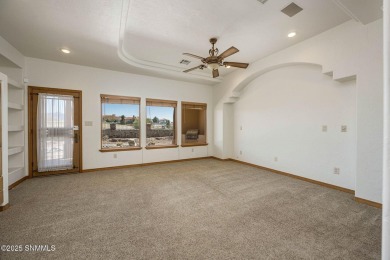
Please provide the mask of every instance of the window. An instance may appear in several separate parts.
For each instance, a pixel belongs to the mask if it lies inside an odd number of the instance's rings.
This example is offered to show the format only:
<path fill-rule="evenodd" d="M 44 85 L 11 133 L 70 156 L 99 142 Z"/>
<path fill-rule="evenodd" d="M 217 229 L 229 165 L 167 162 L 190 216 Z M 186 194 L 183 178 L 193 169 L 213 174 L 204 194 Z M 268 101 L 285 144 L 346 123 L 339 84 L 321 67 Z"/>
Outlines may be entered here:
<path fill-rule="evenodd" d="M 101 121 L 101 152 L 123 150 L 129 150 L 140 149 L 140 98 L 105 95 L 101 95 L 101 104 L 102 108 Z"/>
<path fill-rule="evenodd" d="M 150 99 L 146 99 L 146 112 L 147 116 L 146 123 L 146 148 L 148 149 L 170 147 L 177 147 L 176 136 L 176 112 L 177 102 L 175 101 L 160 100 Z"/>
<path fill-rule="evenodd" d="M 182 146 L 207 145 L 206 132 L 206 126 L 207 104 L 202 103 L 182 102 L 182 132 L 181 136 L 182 140 Z"/>

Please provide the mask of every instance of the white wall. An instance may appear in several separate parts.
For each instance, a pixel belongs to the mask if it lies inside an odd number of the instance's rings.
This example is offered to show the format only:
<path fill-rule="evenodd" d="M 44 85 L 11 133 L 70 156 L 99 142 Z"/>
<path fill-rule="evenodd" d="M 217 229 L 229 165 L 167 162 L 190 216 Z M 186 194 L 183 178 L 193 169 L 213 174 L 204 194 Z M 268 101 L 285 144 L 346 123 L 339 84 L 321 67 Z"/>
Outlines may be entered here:
<path fill-rule="evenodd" d="M 234 140 L 234 127 L 232 127 L 234 123 L 234 105 L 230 103 L 228 103 L 223 105 L 223 112 L 224 110 L 223 117 L 223 142 L 224 146 L 223 151 L 223 158 L 232 158 L 234 153 L 234 143 L 231 141 Z"/>
<path fill-rule="evenodd" d="M 152 98 L 182 101 L 189 101 L 207 103 L 209 108 L 207 112 L 207 137 L 209 143 L 213 143 L 212 137 L 213 131 L 212 116 L 212 88 L 208 86 L 131 74 L 62 63 L 31 58 L 26 58 L 26 76 L 28 77 L 30 86 L 83 90 L 83 125 L 85 121 L 93 121 L 93 126 L 83 126 L 83 169 L 89 169 L 163 161 L 207 156 L 212 155 L 212 148 L 208 147 L 172 148 L 168 149 L 129 151 L 117 152 L 117 159 L 112 158 L 114 153 L 99 153 L 101 132 L 100 121 L 100 94 L 106 94 L 141 97 L 141 120 L 145 122 L 146 113 L 145 108 L 145 98 Z M 178 134 L 181 130 L 181 109 L 179 105 L 177 112 L 177 118 Z M 145 137 L 146 130 L 143 126 L 141 136 Z M 145 147 L 145 138 L 140 144 Z M 181 138 L 177 138 L 179 146 Z"/>
<path fill-rule="evenodd" d="M 365 199 L 381 203 L 382 195 L 382 167 L 383 121 L 382 117 L 383 113 L 383 65 L 382 20 L 378 20 L 372 23 L 364 25 L 351 20 L 326 32 L 250 64 L 249 68 L 245 70 L 238 70 L 224 77 L 223 81 L 214 90 L 214 103 L 216 110 L 214 122 L 215 136 L 223 136 L 224 115 L 223 104 L 235 102 L 239 99 L 242 91 L 255 79 L 270 70 L 293 64 L 317 64 L 322 66 L 322 73 L 332 76 L 335 81 L 342 81 L 356 77 L 357 123 L 356 130 L 357 134 L 356 185 L 356 196 Z M 225 154 L 224 147 L 230 147 L 222 142 L 214 143 L 215 156 L 221 157 Z M 292 174 L 300 174 L 295 172 L 293 167 L 284 169 Z M 252 163 L 261 165 L 262 161 L 256 161 Z M 327 167 L 333 167 L 333 163 Z"/>
<path fill-rule="evenodd" d="M 320 66 L 306 65 L 298 65 L 278 69 L 265 74 L 250 83 L 241 94 L 240 98 L 234 105 L 234 136 L 235 158 L 247 162 L 317 180 L 350 189 L 355 189 L 356 164 L 356 94 L 355 81 L 340 83 L 333 81 L 331 77 L 322 74 Z M 335 167 L 340 168 L 340 176 L 333 173 Z M 341 125 L 347 125 L 347 132 L 341 132 Z M 327 125 L 327 132 L 322 132 L 322 125 Z"/>

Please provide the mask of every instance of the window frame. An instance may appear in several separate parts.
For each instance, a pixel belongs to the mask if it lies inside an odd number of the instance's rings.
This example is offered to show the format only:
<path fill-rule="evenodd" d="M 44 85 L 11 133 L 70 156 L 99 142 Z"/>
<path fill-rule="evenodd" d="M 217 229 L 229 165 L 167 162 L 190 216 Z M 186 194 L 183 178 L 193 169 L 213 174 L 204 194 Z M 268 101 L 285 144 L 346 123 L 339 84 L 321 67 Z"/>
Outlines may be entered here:
<path fill-rule="evenodd" d="M 205 138 L 205 142 L 199 143 L 181 143 L 181 147 L 185 147 L 202 146 L 208 146 L 207 137 L 207 103 L 191 102 L 186 101 L 182 101 L 181 104 L 181 115 L 182 119 L 181 123 L 182 127 L 181 126 L 181 131 L 183 131 L 183 126 L 185 113 L 184 112 L 186 106 L 200 107 L 204 107 L 205 115 L 205 123 L 204 121 L 205 127 L 204 132 Z M 180 138 L 182 139 L 183 132 L 180 133 Z"/>
<path fill-rule="evenodd" d="M 166 104 L 166 106 L 160 106 L 161 107 L 172 107 L 174 108 L 173 117 L 173 125 L 174 129 L 173 136 L 174 144 L 170 145 L 163 145 L 149 146 L 147 145 L 147 141 L 148 135 L 147 137 L 147 132 L 145 133 L 146 137 L 145 149 L 149 150 L 156 149 L 172 148 L 176 148 L 178 147 L 177 140 L 178 142 L 177 135 L 177 111 L 178 101 L 170 100 L 154 99 L 148 98 L 146 99 L 145 114 L 145 118 L 147 119 L 148 118 L 147 107 L 150 106 L 154 106 L 158 107 L 159 105 L 148 105 L 148 103 L 153 103 Z M 146 124 L 147 124 L 147 120 L 146 120 L 145 121 L 145 129 L 147 129 Z"/>
<path fill-rule="evenodd" d="M 121 96 L 104 94 L 100 94 L 100 147 L 100 152 L 112 152 L 129 151 L 140 150 L 142 149 L 141 142 L 141 135 L 142 131 L 141 130 L 142 126 L 141 119 L 141 98 L 139 97 Z M 119 100 L 127 100 L 136 101 L 138 102 L 139 110 L 138 116 L 139 122 L 139 146 L 130 147 L 126 148 L 104 148 L 102 147 L 103 143 L 103 106 L 103 99 L 105 98 Z"/>

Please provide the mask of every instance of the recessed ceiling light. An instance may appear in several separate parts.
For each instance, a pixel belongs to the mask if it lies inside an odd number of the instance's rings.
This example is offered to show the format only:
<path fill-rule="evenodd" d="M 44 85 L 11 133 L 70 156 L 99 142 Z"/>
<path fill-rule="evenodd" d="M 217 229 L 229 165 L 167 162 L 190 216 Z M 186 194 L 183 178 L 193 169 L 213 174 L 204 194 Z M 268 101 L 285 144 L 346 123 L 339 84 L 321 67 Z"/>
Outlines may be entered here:
<path fill-rule="evenodd" d="M 289 38 L 291 38 L 295 36 L 296 36 L 296 32 L 290 32 L 288 35 Z"/>
<path fill-rule="evenodd" d="M 70 52 L 70 50 L 63 48 L 62 47 L 61 51 L 66 54 L 69 54 Z"/>

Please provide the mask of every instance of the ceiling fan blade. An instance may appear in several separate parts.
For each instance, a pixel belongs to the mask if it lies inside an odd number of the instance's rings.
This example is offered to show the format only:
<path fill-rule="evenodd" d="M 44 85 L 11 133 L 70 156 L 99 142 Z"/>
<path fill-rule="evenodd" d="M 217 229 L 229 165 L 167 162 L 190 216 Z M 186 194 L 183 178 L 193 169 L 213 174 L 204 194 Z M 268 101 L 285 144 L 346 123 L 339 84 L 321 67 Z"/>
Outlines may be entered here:
<path fill-rule="evenodd" d="M 219 76 L 219 72 L 218 69 L 216 69 L 212 71 L 213 77 L 214 78 L 218 77 Z"/>
<path fill-rule="evenodd" d="M 232 46 L 233 47 L 231 47 L 218 56 L 219 59 L 224 59 L 240 51 L 236 48 Z"/>
<path fill-rule="evenodd" d="M 236 67 L 238 68 L 242 68 L 246 69 L 249 65 L 248 63 L 244 63 L 232 62 L 224 62 L 223 64 L 226 66 Z"/>
<path fill-rule="evenodd" d="M 203 60 L 204 58 L 193 54 L 187 53 L 183 53 L 183 55 L 189 56 L 195 58 Z"/>
<path fill-rule="evenodd" d="M 185 70 L 186 71 L 182 71 L 186 73 L 196 69 L 199 69 L 203 67 L 203 65 L 199 65 L 199 66 Z"/>

